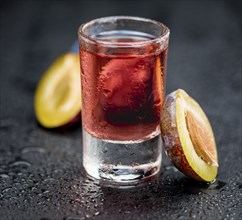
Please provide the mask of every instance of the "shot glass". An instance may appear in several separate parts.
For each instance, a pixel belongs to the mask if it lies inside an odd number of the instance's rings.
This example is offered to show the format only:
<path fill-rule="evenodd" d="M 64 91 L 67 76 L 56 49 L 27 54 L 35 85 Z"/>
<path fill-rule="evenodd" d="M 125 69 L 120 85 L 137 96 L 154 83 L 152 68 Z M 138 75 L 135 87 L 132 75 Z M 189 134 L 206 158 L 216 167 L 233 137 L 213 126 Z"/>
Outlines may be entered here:
<path fill-rule="evenodd" d="M 81 25 L 78 32 L 80 53 L 81 73 L 82 106 L 83 146 L 83 164 L 84 168 L 89 175 L 95 178 L 122 185 L 141 182 L 145 181 L 155 176 L 159 173 L 161 165 L 161 154 L 162 144 L 160 134 L 160 115 L 165 93 L 165 88 L 169 34 L 169 29 L 163 24 L 157 21 L 144 18 L 127 16 L 113 16 L 96 19 Z"/>

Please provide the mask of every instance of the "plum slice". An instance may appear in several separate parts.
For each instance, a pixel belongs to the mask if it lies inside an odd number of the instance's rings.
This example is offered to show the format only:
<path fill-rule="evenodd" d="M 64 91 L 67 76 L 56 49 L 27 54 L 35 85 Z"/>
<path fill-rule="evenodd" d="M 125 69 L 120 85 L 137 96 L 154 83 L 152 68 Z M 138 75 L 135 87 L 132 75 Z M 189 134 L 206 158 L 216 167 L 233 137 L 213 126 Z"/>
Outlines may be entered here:
<path fill-rule="evenodd" d="M 80 114 L 82 105 L 81 104 L 80 67 L 79 54 L 69 53 L 58 58 L 47 70 L 44 74 L 39 83 L 36 90 L 34 100 L 34 105 L 36 117 L 39 123 L 43 126 L 47 128 L 53 128 L 60 127 L 68 125 L 72 125 L 81 119 Z"/>
<path fill-rule="evenodd" d="M 182 172 L 186 175 L 197 180 L 207 182 L 211 182 L 216 178 L 218 170 L 218 159 L 216 145 L 214 135 L 209 121 L 204 112 L 198 103 L 183 90 L 179 89 L 166 96 L 166 98 L 163 107 L 161 118 L 161 131 L 166 153 L 173 164 Z"/>

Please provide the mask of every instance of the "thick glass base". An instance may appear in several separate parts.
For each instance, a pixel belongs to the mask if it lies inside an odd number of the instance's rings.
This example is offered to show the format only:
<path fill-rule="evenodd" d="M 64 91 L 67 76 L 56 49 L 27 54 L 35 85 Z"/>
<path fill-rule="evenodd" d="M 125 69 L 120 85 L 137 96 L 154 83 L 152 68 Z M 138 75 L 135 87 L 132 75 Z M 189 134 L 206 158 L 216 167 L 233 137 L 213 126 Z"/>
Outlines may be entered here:
<path fill-rule="evenodd" d="M 113 183 L 116 185 L 127 185 L 131 183 L 135 183 L 142 182 L 149 179 L 159 173 L 161 165 L 161 141 L 160 134 L 148 140 L 135 142 L 133 141 L 118 141 L 120 142 L 99 139 L 90 135 L 90 134 L 83 129 L 83 164 L 86 171 L 89 175 L 95 178 L 102 180 L 109 183 Z"/>

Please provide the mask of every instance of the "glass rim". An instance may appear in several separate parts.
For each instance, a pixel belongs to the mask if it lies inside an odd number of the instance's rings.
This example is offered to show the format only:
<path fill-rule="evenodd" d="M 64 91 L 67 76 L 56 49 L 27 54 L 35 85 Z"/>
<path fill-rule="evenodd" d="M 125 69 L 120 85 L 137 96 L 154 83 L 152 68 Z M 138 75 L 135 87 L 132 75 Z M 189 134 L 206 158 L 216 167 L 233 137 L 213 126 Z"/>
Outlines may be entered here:
<path fill-rule="evenodd" d="M 128 48 L 132 48 L 152 45 L 158 43 L 162 43 L 163 41 L 167 42 L 170 32 L 169 28 L 164 24 L 158 21 L 147 18 L 140 17 L 136 16 L 108 16 L 106 17 L 102 17 L 94 19 L 82 24 L 79 28 L 78 30 L 78 34 L 85 42 L 93 44 L 98 45 L 109 47 Z M 122 20 L 139 21 L 144 22 L 151 23 L 155 25 L 163 30 L 163 33 L 159 36 L 156 37 L 152 39 L 142 40 L 136 41 L 138 42 L 131 41 L 125 42 L 125 44 L 122 42 L 113 42 L 93 37 L 84 33 L 84 30 L 92 25 L 97 22 L 102 23 L 104 23 L 110 21 L 117 22 L 115 21 Z"/>

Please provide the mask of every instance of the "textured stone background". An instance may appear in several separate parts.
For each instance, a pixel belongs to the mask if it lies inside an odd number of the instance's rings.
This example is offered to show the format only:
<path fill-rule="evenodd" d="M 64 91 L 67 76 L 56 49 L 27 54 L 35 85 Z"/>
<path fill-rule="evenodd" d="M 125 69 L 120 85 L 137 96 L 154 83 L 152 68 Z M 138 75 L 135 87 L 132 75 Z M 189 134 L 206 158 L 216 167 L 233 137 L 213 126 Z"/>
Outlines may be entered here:
<path fill-rule="evenodd" d="M 67 220 L 88 219 L 242 219 L 242 204 L 241 97 L 241 1 L 95 1 L 0 1 L 0 69 L 1 73 L 0 84 L 0 142 L 0 219 L 36 219 Z M 33 95 L 39 79 L 48 66 L 61 54 L 66 52 L 77 38 L 77 29 L 81 23 L 96 17 L 121 14 L 136 15 L 163 21 L 171 30 L 167 85 L 167 93 L 179 88 L 184 89 L 199 102 L 206 112 L 214 129 L 218 148 L 220 167 L 217 182 L 210 186 L 200 185 L 185 177 L 174 168 L 163 153 L 163 173 L 156 181 L 146 186 L 125 190 L 101 187 L 98 183 L 85 177 L 82 166 L 81 137 L 81 127 L 66 131 L 47 131 L 37 125 L 33 110 Z"/>

